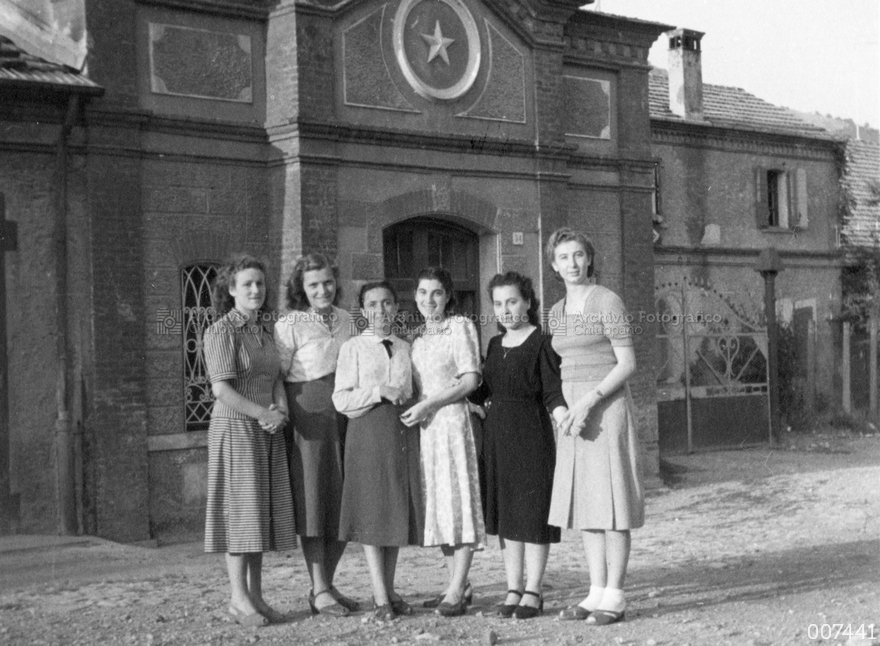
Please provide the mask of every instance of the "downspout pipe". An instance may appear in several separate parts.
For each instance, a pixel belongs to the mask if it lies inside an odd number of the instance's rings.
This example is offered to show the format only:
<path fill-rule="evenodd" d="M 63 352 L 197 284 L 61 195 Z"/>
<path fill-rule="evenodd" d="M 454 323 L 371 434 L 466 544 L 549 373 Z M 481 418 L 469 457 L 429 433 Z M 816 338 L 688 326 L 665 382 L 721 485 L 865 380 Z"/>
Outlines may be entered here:
<path fill-rule="evenodd" d="M 55 260 L 55 307 L 56 329 L 55 394 L 57 416 L 55 421 L 56 477 L 56 492 L 59 535 L 74 535 L 79 533 L 80 525 L 77 508 L 76 482 L 76 463 L 70 409 L 70 378 L 68 298 L 68 141 L 73 127 L 80 110 L 80 96 L 72 92 L 69 96 L 56 147 L 56 173 L 53 237 L 53 248 Z"/>

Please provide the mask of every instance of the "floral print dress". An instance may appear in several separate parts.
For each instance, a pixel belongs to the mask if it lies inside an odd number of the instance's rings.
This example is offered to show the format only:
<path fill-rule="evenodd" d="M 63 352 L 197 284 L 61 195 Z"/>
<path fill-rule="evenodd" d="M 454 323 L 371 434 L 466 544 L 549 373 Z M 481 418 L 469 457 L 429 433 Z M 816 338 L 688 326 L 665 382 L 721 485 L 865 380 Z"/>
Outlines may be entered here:
<path fill-rule="evenodd" d="M 425 510 L 424 546 L 484 543 L 485 531 L 480 496 L 477 458 L 472 428 L 466 400 L 462 399 L 441 408 L 421 423 L 420 441 L 421 461 L 421 484 Z M 427 331 L 413 342 L 412 353 L 413 373 L 421 401 L 449 387 L 461 376 L 468 373 L 480 373 L 480 358 L 476 330 L 468 319 L 450 316 L 439 328 Z"/>

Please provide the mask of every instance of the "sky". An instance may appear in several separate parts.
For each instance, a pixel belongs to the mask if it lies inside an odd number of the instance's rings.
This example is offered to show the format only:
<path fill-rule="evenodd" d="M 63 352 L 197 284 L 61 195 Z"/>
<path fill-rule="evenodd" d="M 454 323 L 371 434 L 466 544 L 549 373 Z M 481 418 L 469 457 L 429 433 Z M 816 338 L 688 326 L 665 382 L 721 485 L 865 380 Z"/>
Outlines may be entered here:
<path fill-rule="evenodd" d="M 688 28 L 705 33 L 702 42 L 702 61 L 703 79 L 706 83 L 739 87 L 771 103 L 799 110 L 852 119 L 860 125 L 880 126 L 880 46 L 877 41 L 880 30 L 880 0 L 596 0 L 588 9 Z M 657 67 L 667 68 L 668 43 L 662 36 L 651 50 L 648 60 Z"/>

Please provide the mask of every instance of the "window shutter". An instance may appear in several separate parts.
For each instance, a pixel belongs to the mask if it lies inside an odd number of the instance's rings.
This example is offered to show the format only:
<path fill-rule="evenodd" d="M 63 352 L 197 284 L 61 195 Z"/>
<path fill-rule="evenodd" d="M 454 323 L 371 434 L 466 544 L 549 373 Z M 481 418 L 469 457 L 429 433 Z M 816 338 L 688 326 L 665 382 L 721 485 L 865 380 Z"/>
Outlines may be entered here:
<path fill-rule="evenodd" d="M 770 213 L 768 200 L 767 169 L 759 167 L 755 171 L 755 209 L 756 223 L 759 228 L 765 228 L 769 227 L 770 219 Z"/>
<path fill-rule="evenodd" d="M 794 218 L 794 222 L 798 228 L 805 229 L 808 227 L 808 204 L 807 181 L 806 169 L 802 168 L 797 168 L 795 174 L 794 207 L 795 211 Z"/>

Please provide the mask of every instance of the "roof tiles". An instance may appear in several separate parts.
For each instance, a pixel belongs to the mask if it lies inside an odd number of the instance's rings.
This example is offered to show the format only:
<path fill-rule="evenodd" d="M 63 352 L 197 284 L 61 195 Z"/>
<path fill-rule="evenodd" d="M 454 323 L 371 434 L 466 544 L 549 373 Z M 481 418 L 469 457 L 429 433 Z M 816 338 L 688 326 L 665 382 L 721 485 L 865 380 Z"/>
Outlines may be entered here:
<path fill-rule="evenodd" d="M 41 59 L 24 51 L 8 38 L 0 36 L 0 87 L 8 86 L 43 88 L 57 91 L 80 92 L 91 94 L 103 94 L 103 88 L 73 69 Z"/>

